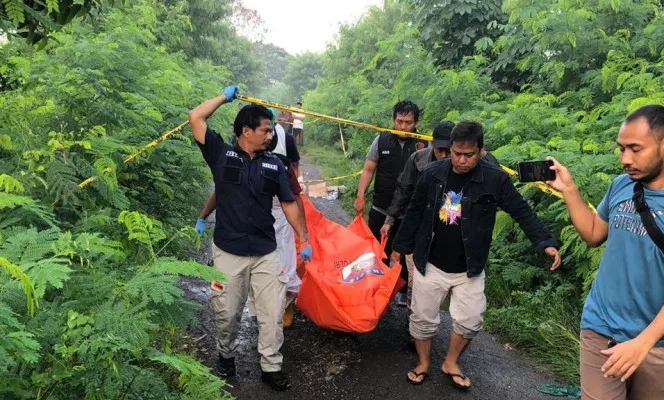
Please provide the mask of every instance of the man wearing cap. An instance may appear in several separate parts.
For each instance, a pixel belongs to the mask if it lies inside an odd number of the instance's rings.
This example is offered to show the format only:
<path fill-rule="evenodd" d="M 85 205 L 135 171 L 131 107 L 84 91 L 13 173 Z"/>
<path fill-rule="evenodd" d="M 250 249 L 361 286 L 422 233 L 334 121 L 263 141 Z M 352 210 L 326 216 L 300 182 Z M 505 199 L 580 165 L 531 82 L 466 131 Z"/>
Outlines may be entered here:
<path fill-rule="evenodd" d="M 273 225 L 275 221 L 271 213 L 273 198 L 277 196 L 287 220 L 293 227 L 303 248 L 301 255 L 304 260 L 311 258 L 311 248 L 307 242 L 303 219 L 290 188 L 286 171 L 280 159 L 266 151 L 272 139 L 271 112 L 263 106 L 249 105 L 242 108 L 237 115 L 233 124 L 237 142 L 232 146 L 225 143 L 219 135 L 208 127 L 207 120 L 223 104 L 234 100 L 239 92 L 236 86 L 230 86 L 219 96 L 204 102 L 189 113 L 189 121 L 194 138 L 211 170 L 215 182 L 216 204 L 216 218 L 213 254 L 215 268 L 226 277 L 225 283 L 213 283 L 211 296 L 217 331 L 217 344 L 220 352 L 218 371 L 221 376 L 230 377 L 236 373 L 234 356 L 241 312 L 247 299 L 250 287 L 254 294 L 258 326 L 258 351 L 261 356 L 261 379 L 274 390 L 287 390 L 291 385 L 289 379 L 281 370 L 282 360 L 278 330 L 283 310 L 278 299 L 284 297 L 288 280 L 286 269 L 280 269 Z"/>
<path fill-rule="evenodd" d="M 365 194 L 375 174 L 374 190 L 372 206 L 369 213 L 368 224 L 375 238 L 380 241 L 381 237 L 380 230 L 384 223 L 387 216 L 387 209 L 390 205 L 396 189 L 398 176 L 403 170 L 409 157 L 424 144 L 418 139 L 398 137 L 386 131 L 379 134 L 374 140 L 367 155 L 358 185 L 357 197 L 354 203 L 354 208 L 358 214 L 363 213 L 365 208 Z M 407 132 L 416 132 L 420 110 L 416 104 L 410 101 L 399 101 L 393 108 L 392 124 L 395 130 Z M 393 237 L 397 232 L 400 221 L 399 219 L 394 222 L 395 228 L 387 238 L 385 249 L 386 254 L 390 256 Z M 406 306 L 406 293 L 398 293 L 397 304 Z M 408 281 L 407 269 L 403 267 L 401 276 L 404 280 Z"/>
<path fill-rule="evenodd" d="M 451 132 L 454 124 L 448 121 L 445 121 L 434 128 L 432 146 L 414 152 L 409 158 L 397 181 L 397 186 L 391 203 L 386 211 L 387 215 L 384 223 L 380 231 L 382 237 L 389 237 L 391 229 L 397 219 L 403 218 L 404 213 L 418 180 L 422 172 L 429 163 L 438 160 L 449 157 Z M 411 253 L 405 257 L 408 274 L 408 280 L 406 302 L 409 312 L 412 292 L 412 277 L 414 265 Z"/>

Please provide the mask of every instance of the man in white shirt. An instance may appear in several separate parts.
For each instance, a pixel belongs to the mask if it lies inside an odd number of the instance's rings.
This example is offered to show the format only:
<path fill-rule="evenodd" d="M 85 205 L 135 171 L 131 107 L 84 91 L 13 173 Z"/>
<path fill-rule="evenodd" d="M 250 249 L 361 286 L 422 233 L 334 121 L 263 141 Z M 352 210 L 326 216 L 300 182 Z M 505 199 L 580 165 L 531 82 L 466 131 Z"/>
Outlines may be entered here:
<path fill-rule="evenodd" d="M 296 140 L 298 146 L 303 146 L 303 120 L 305 117 L 305 115 L 300 113 L 292 113 L 293 119 L 293 135 Z M 297 104 L 297 108 L 301 109 L 303 104 L 299 101 Z"/>

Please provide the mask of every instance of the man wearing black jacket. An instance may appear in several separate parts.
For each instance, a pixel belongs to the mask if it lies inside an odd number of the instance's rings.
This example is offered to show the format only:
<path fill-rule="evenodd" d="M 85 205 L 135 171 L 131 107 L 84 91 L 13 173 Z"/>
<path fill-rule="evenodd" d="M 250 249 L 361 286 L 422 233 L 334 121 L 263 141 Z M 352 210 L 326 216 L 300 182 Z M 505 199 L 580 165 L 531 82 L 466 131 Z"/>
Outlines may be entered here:
<path fill-rule="evenodd" d="M 458 363 L 459 358 L 471 340 L 482 328 L 486 302 L 484 291 L 484 270 L 488 257 L 497 208 L 503 209 L 517 221 L 535 247 L 553 259 L 551 270 L 555 270 L 560 264 L 559 246 L 545 226 L 514 187 L 509 176 L 499 168 L 483 159 L 483 131 L 480 124 L 473 122 L 460 122 L 452 131 L 451 158 L 432 162 L 422 174 L 394 242 L 392 258 L 399 258 L 401 254 L 412 254 L 415 264 L 410 332 L 415 340 L 419 363 L 406 377 L 411 384 L 421 384 L 427 375 L 430 363 L 431 343 L 440 322 L 439 307 L 451 291 L 450 309 L 453 325 L 448 352 L 440 369 L 456 387 L 465 390 L 470 389 L 470 381 L 463 373 Z"/>
<path fill-rule="evenodd" d="M 431 146 L 425 148 L 417 151 L 411 155 L 398 179 L 396 191 L 393 198 L 390 206 L 387 210 L 387 216 L 384 224 L 380 231 L 382 237 L 388 237 L 396 219 L 403 218 L 406 209 L 415 189 L 415 187 L 424 170 L 431 162 L 447 158 L 450 156 L 451 139 L 451 134 L 454 124 L 448 121 L 444 121 L 434 128 Z M 406 303 L 410 313 L 412 293 L 414 263 L 412 255 L 405 256 L 406 267 L 408 272 L 407 295 Z M 500 166 L 496 158 L 487 151 L 482 150 L 482 159 L 484 159 L 497 167 Z"/>

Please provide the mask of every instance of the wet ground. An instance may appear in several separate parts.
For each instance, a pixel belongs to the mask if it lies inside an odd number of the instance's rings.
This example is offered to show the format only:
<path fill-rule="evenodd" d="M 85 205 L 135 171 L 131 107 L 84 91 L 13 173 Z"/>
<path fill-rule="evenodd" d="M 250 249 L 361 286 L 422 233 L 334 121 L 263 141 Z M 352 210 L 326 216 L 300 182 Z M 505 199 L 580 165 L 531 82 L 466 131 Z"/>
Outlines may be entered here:
<path fill-rule="evenodd" d="M 483 332 L 474 340 L 462 359 L 462 368 L 472 382 L 473 388 L 465 393 L 458 391 L 438 369 L 445 354 L 451 322 L 446 312 L 441 315 L 441 329 L 434 341 L 432 364 L 429 377 L 422 386 L 413 386 L 406 382 L 406 373 L 416 365 L 417 355 L 409 349 L 406 309 L 392 304 L 375 330 L 369 334 L 353 335 L 319 329 L 297 312 L 292 329 L 285 329 L 285 341 L 282 351 L 284 358 L 283 370 L 291 377 L 292 388 L 285 392 L 274 392 L 260 381 L 259 355 L 256 351 L 257 337 L 257 325 L 244 313 L 238 338 L 237 375 L 229 380 L 228 391 L 239 399 L 381 399 L 516 399 L 554 399 L 537 391 L 537 384 L 554 382 L 554 378 L 544 370 L 521 357 L 518 352 L 503 344 L 498 338 Z M 209 300 L 210 290 L 207 284 L 193 280 L 186 280 L 181 283 L 188 297 L 205 305 L 199 316 L 200 324 L 191 330 L 190 335 L 196 342 L 199 359 L 215 371 L 217 354 L 214 340 L 215 332 Z M 351 220 L 336 200 L 312 199 L 313 203 L 330 219 L 346 225 Z M 313 166 L 305 161 L 305 179 L 317 179 L 321 177 Z M 209 258 L 209 247 L 199 254 L 199 261 L 206 263 Z"/>

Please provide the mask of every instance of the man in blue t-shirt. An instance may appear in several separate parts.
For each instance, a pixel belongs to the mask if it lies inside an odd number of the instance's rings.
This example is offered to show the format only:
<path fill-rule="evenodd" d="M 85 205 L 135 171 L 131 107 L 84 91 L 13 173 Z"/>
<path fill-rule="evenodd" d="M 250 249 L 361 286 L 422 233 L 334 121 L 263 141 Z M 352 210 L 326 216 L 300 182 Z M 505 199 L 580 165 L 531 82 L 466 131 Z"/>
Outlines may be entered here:
<path fill-rule="evenodd" d="M 660 231 L 664 228 L 664 107 L 652 105 L 640 108 L 628 116 L 620 129 L 617 140 L 620 151 L 620 161 L 626 173 L 615 178 L 597 210 L 597 215 L 585 204 L 568 170 L 552 158 L 557 179 L 546 183 L 562 193 L 573 223 L 581 238 L 591 247 L 597 247 L 606 241 L 606 247 L 594 282 L 583 309 L 580 340 L 580 369 L 583 398 L 593 400 L 631 399 L 646 400 L 664 399 L 664 254 L 650 237 L 632 199 L 636 182 L 644 186 L 645 200 Z"/>

